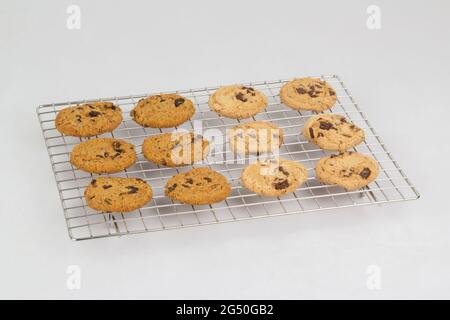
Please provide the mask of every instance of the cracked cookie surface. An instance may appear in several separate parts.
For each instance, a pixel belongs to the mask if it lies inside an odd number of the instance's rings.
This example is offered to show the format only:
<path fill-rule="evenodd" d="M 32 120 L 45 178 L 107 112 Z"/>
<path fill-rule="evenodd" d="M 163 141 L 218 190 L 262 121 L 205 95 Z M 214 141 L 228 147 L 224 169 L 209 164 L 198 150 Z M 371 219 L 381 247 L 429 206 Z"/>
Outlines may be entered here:
<path fill-rule="evenodd" d="M 153 193 L 151 187 L 144 180 L 137 178 L 100 177 L 91 181 L 90 185 L 86 188 L 84 193 L 87 204 L 90 208 L 98 211 L 113 212 L 128 212 L 139 208 L 146 204 L 152 197 Z"/>
<path fill-rule="evenodd" d="M 307 172 L 303 165 L 292 160 L 282 159 L 269 159 L 258 161 L 246 167 L 242 173 L 241 180 L 244 186 L 257 194 L 267 196 L 280 196 L 295 191 L 307 178 Z"/>
<path fill-rule="evenodd" d="M 300 110 L 309 110 L 321 112 L 330 108 L 334 105 L 337 99 L 335 90 L 325 81 L 315 78 L 300 78 L 287 82 L 280 90 L 280 98 L 283 103 L 293 109 Z"/>
<path fill-rule="evenodd" d="M 231 149 L 235 152 L 243 155 L 252 154 L 258 154 L 277 151 L 283 142 L 284 131 L 274 124 L 269 122 L 259 121 L 255 121 L 236 125 L 228 131 L 228 135 Z"/>
<path fill-rule="evenodd" d="M 320 159 L 317 164 L 315 170 L 317 178 L 322 182 L 326 184 L 335 184 L 341 186 L 349 191 L 360 189 L 375 180 L 379 172 L 378 163 L 373 159 L 358 153 L 349 151 L 338 155 L 333 155 L 326 157 Z"/>
<path fill-rule="evenodd" d="M 61 133 L 68 136 L 87 137 L 93 136 L 112 131 L 120 125 L 122 121 L 122 112 L 119 107 L 110 102 L 96 102 L 94 103 L 90 103 L 68 107 L 59 111 L 56 117 L 55 122 L 56 129 Z"/>
<path fill-rule="evenodd" d="M 199 135 L 196 135 L 192 132 L 175 132 L 173 133 L 166 133 L 149 137 L 145 139 L 142 147 L 142 151 L 146 159 L 156 164 L 171 167 L 181 166 L 201 161 L 207 156 L 209 149 L 209 142 Z"/>
<path fill-rule="evenodd" d="M 220 88 L 210 96 L 208 103 L 212 111 L 214 111 L 223 116 L 235 119 L 240 119 L 252 117 L 266 108 L 268 104 L 267 99 L 263 93 L 253 88 L 240 85 L 233 85 L 231 86 L 225 86 Z"/>
<path fill-rule="evenodd" d="M 347 120 L 345 117 L 335 114 L 319 114 L 308 119 L 303 128 L 303 135 L 311 142 L 319 146 L 321 149 L 342 152 L 363 142 L 365 138 L 365 135 L 363 130 Z"/>
<path fill-rule="evenodd" d="M 92 173 L 112 173 L 121 171 L 129 167 L 135 163 L 137 157 L 134 146 L 126 141 L 112 138 L 99 138 L 85 141 L 78 144 L 74 147 L 70 155 L 70 162 L 76 167 L 81 170 Z"/>
<path fill-rule="evenodd" d="M 161 94 L 152 96 L 139 100 L 135 108 L 131 111 L 130 115 L 134 121 L 144 127 L 161 128 L 175 127 L 189 120 L 195 114 L 195 108 L 191 100 L 176 94 Z"/>
<path fill-rule="evenodd" d="M 231 187 L 226 178 L 221 174 L 208 168 L 200 167 L 202 168 L 195 168 L 187 172 L 176 174 L 168 181 L 165 187 L 165 194 L 172 199 L 188 204 L 200 205 L 203 204 L 210 204 L 222 201 L 231 193 Z"/>

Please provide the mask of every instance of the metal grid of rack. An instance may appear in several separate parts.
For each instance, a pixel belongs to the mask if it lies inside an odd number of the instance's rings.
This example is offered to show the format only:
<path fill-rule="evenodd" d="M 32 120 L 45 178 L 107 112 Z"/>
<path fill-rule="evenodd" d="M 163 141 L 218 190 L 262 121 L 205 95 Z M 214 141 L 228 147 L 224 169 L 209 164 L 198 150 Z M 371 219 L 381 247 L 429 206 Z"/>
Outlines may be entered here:
<path fill-rule="evenodd" d="M 336 91 L 337 103 L 329 112 L 344 115 L 366 132 L 366 141 L 353 149 L 377 160 L 380 167 L 380 174 L 374 182 L 360 190 L 348 192 L 339 187 L 321 184 L 314 176 L 315 163 L 319 158 L 331 154 L 308 142 L 300 133 L 304 123 L 313 113 L 308 111 L 295 111 L 283 105 L 279 98 L 279 88 L 289 80 L 262 81 L 245 84 L 261 91 L 268 97 L 269 105 L 265 111 L 254 116 L 252 120 L 266 120 L 276 124 L 285 131 L 284 143 L 279 151 L 279 156 L 300 162 L 307 168 L 309 179 L 293 193 L 280 197 L 265 197 L 254 194 L 242 186 L 240 180 L 241 171 L 253 159 L 249 158 L 236 158 L 229 148 L 227 141 L 214 141 L 212 153 L 203 161 L 192 166 L 173 168 L 157 166 L 144 159 L 139 149 L 146 137 L 164 132 L 172 132 L 175 128 L 161 129 L 141 127 L 130 118 L 129 113 L 138 100 L 151 94 L 135 95 L 41 105 L 36 108 L 58 189 L 70 238 L 76 240 L 82 240 L 221 223 L 321 210 L 418 199 L 419 194 L 361 111 L 341 79 L 335 75 L 318 76 L 332 85 Z M 150 184 L 154 192 L 153 198 L 144 208 L 128 213 L 99 213 L 87 207 L 83 196 L 84 190 L 95 175 L 78 170 L 70 164 L 70 153 L 75 144 L 87 139 L 61 135 L 55 128 L 54 120 L 58 111 L 68 106 L 92 101 L 112 101 L 123 109 L 123 122 L 115 131 L 100 136 L 124 139 L 137 146 L 138 160 L 132 167 L 111 176 L 142 178 Z M 232 186 L 232 192 L 226 200 L 212 205 L 188 205 L 174 202 L 164 195 L 163 189 L 167 179 L 177 173 L 189 170 L 193 167 L 207 166 L 225 175 Z M 237 120 L 221 117 L 209 109 L 207 102 L 209 97 L 218 87 L 207 87 L 199 89 L 172 91 L 193 100 L 197 110 L 193 118 L 176 129 L 199 130 L 198 124 L 205 130 L 217 129 L 223 132 L 235 125 L 252 119 Z"/>

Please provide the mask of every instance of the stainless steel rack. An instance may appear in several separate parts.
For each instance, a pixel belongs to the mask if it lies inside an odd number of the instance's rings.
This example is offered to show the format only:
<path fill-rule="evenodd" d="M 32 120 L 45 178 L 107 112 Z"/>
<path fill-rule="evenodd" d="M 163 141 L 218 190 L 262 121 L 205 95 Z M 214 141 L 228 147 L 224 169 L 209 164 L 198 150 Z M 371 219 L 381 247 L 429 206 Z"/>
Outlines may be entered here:
<path fill-rule="evenodd" d="M 173 168 L 161 167 L 144 160 L 139 148 L 146 137 L 164 132 L 172 132 L 174 128 L 165 129 L 143 128 L 130 119 L 129 113 L 138 100 L 151 94 L 135 95 L 47 104 L 38 107 L 37 112 L 57 185 L 70 238 L 76 240 L 82 240 L 229 222 L 321 210 L 418 199 L 419 194 L 361 111 L 341 79 L 335 75 L 318 76 L 330 83 L 336 91 L 338 100 L 335 106 L 327 112 L 342 114 L 366 131 L 366 141 L 353 149 L 378 161 L 381 170 L 378 178 L 368 186 L 360 190 L 348 192 L 339 187 L 321 184 L 314 176 L 315 163 L 319 158 L 331 154 L 306 141 L 300 133 L 303 124 L 312 113 L 308 111 L 295 111 L 280 103 L 279 88 L 289 80 L 262 81 L 245 84 L 260 90 L 268 97 L 269 105 L 267 109 L 255 116 L 252 120 L 267 120 L 275 123 L 285 131 L 285 141 L 279 152 L 280 156 L 301 162 L 308 170 L 309 179 L 293 193 L 280 197 L 263 197 L 253 193 L 242 186 L 239 177 L 249 159 L 235 159 L 226 142 L 215 144 L 215 150 L 202 162 L 193 166 L 208 166 L 224 174 L 232 184 L 232 194 L 224 201 L 210 205 L 190 205 L 175 203 L 164 195 L 163 189 L 167 179 L 178 172 L 189 170 L 192 166 Z M 68 106 L 93 101 L 111 101 L 120 106 L 125 114 L 122 124 L 112 132 L 100 136 L 125 139 L 137 146 L 138 160 L 131 168 L 112 176 L 138 177 L 147 181 L 153 187 L 154 197 L 145 207 L 130 213 L 99 213 L 87 207 L 83 194 L 94 175 L 73 168 L 69 160 L 73 146 L 86 139 L 61 135 L 55 128 L 54 120 L 58 111 Z M 193 118 L 178 128 L 193 130 L 195 124 L 201 123 L 204 129 L 217 129 L 223 132 L 241 121 L 219 116 L 210 110 L 207 103 L 209 97 L 218 87 L 173 91 L 193 100 L 197 110 Z"/>

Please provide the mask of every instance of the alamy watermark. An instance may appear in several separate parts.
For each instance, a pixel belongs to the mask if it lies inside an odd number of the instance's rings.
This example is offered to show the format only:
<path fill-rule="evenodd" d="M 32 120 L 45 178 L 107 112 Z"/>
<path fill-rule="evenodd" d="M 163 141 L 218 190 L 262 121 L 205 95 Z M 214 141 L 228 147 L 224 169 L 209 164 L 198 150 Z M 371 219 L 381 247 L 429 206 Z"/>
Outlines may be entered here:
<path fill-rule="evenodd" d="M 368 5 L 366 12 L 368 16 L 366 21 L 366 25 L 369 30 L 380 30 L 381 28 L 381 10 L 379 6 L 375 5 L 370 5 L 369 7 Z"/>
<path fill-rule="evenodd" d="M 81 10 L 79 6 L 77 5 L 69 5 L 66 10 L 67 15 L 66 24 L 67 29 L 72 30 L 77 30 L 81 29 Z"/>

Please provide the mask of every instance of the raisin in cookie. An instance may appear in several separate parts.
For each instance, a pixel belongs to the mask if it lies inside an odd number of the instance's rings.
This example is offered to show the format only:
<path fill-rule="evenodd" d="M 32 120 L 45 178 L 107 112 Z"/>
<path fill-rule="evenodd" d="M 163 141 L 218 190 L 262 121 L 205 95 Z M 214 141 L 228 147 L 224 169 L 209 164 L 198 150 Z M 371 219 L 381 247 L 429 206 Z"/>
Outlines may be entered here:
<path fill-rule="evenodd" d="M 165 187 L 165 194 L 172 199 L 188 204 L 200 205 L 203 204 L 210 204 L 222 201 L 230 194 L 231 188 L 226 178 L 221 174 L 211 169 L 201 167 L 203 168 L 195 168 L 187 172 L 177 174 L 168 181 Z"/>
<path fill-rule="evenodd" d="M 230 146 L 233 152 L 243 154 L 258 154 L 272 152 L 278 150 L 283 141 L 283 137 L 284 133 L 283 130 L 273 123 L 261 121 L 257 121 L 253 122 L 250 122 L 237 125 L 228 131 L 228 135 L 230 140 Z"/>
<path fill-rule="evenodd" d="M 285 84 L 280 90 L 280 98 L 283 103 L 293 109 L 300 110 L 309 110 L 321 112 L 332 107 L 336 101 L 336 91 L 325 81 L 314 78 L 301 78 L 299 79 L 295 79 Z"/>
<path fill-rule="evenodd" d="M 135 122 L 145 127 L 162 128 L 175 127 L 189 120 L 195 114 L 195 108 L 191 100 L 188 99 L 176 94 L 163 94 L 152 96 L 140 100 L 130 114 Z"/>
<path fill-rule="evenodd" d="M 69 136 L 88 137 L 110 132 L 119 126 L 122 121 L 122 113 L 121 109 L 110 102 L 96 102 L 94 103 L 90 103 L 68 107 L 58 112 L 55 121 L 56 129 L 61 133 Z"/>
<path fill-rule="evenodd" d="M 210 96 L 208 103 L 211 109 L 212 110 L 223 116 L 235 119 L 240 119 L 252 117 L 267 107 L 267 99 L 263 93 L 250 87 L 238 85 L 221 87 Z"/>
<path fill-rule="evenodd" d="M 307 178 L 307 172 L 303 165 L 291 160 L 281 159 L 267 159 L 258 161 L 246 167 L 242 173 L 241 180 L 244 186 L 254 192 L 260 195 L 271 196 L 280 196 L 295 191 Z"/>
<path fill-rule="evenodd" d="M 203 160 L 207 156 L 209 148 L 209 142 L 199 135 L 196 135 L 192 132 L 176 132 L 174 133 L 166 133 L 149 137 L 145 139 L 142 147 L 142 151 L 146 159 L 156 164 L 171 167 L 186 165 Z"/>
<path fill-rule="evenodd" d="M 362 129 L 351 123 L 343 116 L 335 114 L 319 114 L 321 115 L 312 116 L 305 124 L 303 130 L 303 135 L 311 142 L 317 145 L 324 150 L 345 151 L 352 147 L 359 144 L 364 141 L 365 137 L 364 131 Z"/>
<path fill-rule="evenodd" d="M 116 212 L 128 212 L 139 208 L 146 204 L 152 197 L 153 193 L 151 188 L 143 179 L 133 178 L 104 177 L 94 179 L 86 189 L 84 194 L 88 206 L 97 211 Z"/>
<path fill-rule="evenodd" d="M 319 160 L 316 166 L 315 172 L 320 181 L 327 184 L 335 184 L 341 186 L 350 191 L 355 190 L 367 185 L 376 179 L 379 172 L 378 165 L 376 161 L 359 153 L 353 152 L 347 152 L 337 155 L 332 155 Z"/>
<path fill-rule="evenodd" d="M 133 145 L 125 141 L 112 138 L 99 138 L 82 142 L 74 147 L 70 155 L 70 162 L 77 168 L 90 173 L 112 173 L 121 171 L 131 166 L 136 160 L 136 153 Z"/>

